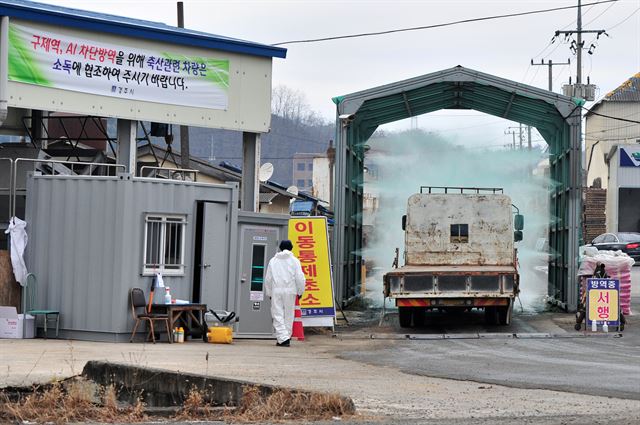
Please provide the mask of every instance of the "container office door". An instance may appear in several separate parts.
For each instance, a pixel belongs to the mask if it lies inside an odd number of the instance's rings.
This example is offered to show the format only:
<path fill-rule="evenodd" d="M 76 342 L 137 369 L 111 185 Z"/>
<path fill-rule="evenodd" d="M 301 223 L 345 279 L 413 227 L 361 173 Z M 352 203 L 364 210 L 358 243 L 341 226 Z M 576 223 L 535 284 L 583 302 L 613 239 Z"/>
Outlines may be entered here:
<path fill-rule="evenodd" d="M 249 224 L 241 224 L 239 233 L 240 237 L 239 282 L 239 292 L 238 308 L 239 318 L 237 334 L 245 337 L 268 338 L 273 336 L 272 321 L 270 311 L 271 303 L 264 290 L 264 279 L 268 262 L 276 254 L 279 241 L 287 235 L 281 235 L 282 227 L 276 226 Z"/>
<path fill-rule="evenodd" d="M 200 285 L 200 303 L 206 303 L 209 309 L 222 310 L 233 310 L 228 304 L 228 279 L 230 259 L 228 203 L 204 202 L 198 206 L 198 221 L 197 230 L 201 236 L 200 245 L 201 249 L 199 255 L 196 251 L 195 264 L 197 281 Z"/>

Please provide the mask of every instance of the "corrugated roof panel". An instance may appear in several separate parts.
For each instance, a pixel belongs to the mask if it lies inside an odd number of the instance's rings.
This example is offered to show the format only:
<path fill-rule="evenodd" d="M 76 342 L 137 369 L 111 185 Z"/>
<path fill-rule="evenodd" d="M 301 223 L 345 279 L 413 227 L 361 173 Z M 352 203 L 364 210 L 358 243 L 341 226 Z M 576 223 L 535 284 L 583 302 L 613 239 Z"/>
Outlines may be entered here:
<path fill-rule="evenodd" d="M 627 80 L 614 90 L 608 93 L 605 97 L 606 100 L 613 101 L 640 101 L 640 71 Z"/>
<path fill-rule="evenodd" d="M 286 58 L 287 49 L 193 30 L 174 27 L 163 23 L 142 20 L 46 4 L 23 0 L 0 0 L 0 16 L 7 16 L 32 21 L 90 31 L 104 32 L 128 37 L 148 39 L 156 41 L 231 52 L 255 56 Z"/>
<path fill-rule="evenodd" d="M 278 194 L 276 193 L 259 193 L 259 202 L 262 203 L 268 203 L 272 202 L 274 198 L 278 196 Z"/>

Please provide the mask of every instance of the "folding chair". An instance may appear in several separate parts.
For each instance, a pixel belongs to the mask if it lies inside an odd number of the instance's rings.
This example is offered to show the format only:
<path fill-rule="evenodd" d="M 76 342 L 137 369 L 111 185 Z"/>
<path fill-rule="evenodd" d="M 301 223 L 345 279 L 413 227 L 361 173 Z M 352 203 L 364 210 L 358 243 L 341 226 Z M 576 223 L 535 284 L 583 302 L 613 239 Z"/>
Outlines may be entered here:
<path fill-rule="evenodd" d="M 39 310 L 33 308 L 36 304 L 37 282 L 37 277 L 32 273 L 28 273 L 26 280 L 26 285 L 25 289 L 26 293 L 25 302 L 25 310 L 27 314 L 34 316 L 37 324 L 37 316 L 43 316 L 44 320 L 44 338 L 47 339 L 48 327 L 48 322 L 51 320 L 55 320 L 56 328 L 55 336 L 58 337 L 59 331 L 59 324 L 60 312 L 57 310 L 49 310 L 45 309 Z"/>
<path fill-rule="evenodd" d="M 130 297 L 132 313 L 135 323 L 130 340 L 130 342 L 133 342 L 138 326 L 141 321 L 147 321 L 149 328 L 149 333 L 147 336 L 147 340 L 150 334 L 153 343 L 155 344 L 155 339 L 154 324 L 159 321 L 164 322 L 167 330 L 168 341 L 172 344 L 172 336 L 169 325 L 168 314 L 158 314 L 148 313 L 146 310 L 147 305 L 146 298 L 142 289 L 138 288 L 134 288 L 130 290 Z M 142 309 L 142 313 L 138 313 L 137 309 Z"/>

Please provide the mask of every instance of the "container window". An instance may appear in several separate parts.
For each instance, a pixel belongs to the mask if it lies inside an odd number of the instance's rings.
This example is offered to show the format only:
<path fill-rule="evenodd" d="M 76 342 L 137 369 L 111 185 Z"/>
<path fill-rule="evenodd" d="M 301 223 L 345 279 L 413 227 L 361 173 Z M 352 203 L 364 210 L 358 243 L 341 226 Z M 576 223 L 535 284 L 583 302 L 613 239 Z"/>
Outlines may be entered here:
<path fill-rule="evenodd" d="M 468 243 L 469 235 L 468 224 L 451 224 L 450 229 L 451 227 L 451 243 Z"/>
<path fill-rule="evenodd" d="M 144 263 L 143 274 L 148 274 L 161 273 L 167 275 L 179 275 L 184 274 L 184 253 L 186 216 L 148 215 L 145 218 Z"/>
<path fill-rule="evenodd" d="M 262 292 L 263 290 L 264 277 L 265 261 L 265 245 L 253 245 L 252 252 L 251 277 L 251 291 L 257 291 Z"/>

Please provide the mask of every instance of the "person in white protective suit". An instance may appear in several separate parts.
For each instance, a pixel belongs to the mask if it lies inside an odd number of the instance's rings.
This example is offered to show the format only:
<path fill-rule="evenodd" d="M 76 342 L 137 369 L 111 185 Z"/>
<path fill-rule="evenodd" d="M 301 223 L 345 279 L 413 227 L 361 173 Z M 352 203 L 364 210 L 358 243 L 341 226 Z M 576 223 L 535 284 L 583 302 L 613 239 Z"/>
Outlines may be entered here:
<path fill-rule="evenodd" d="M 267 268 L 265 279 L 265 292 L 271 299 L 271 313 L 278 346 L 289 346 L 292 333 L 296 297 L 300 298 L 304 292 L 305 286 L 305 277 L 300 262 L 292 253 L 293 245 L 291 241 L 285 240 L 279 244 L 280 251 L 270 261 Z"/>

